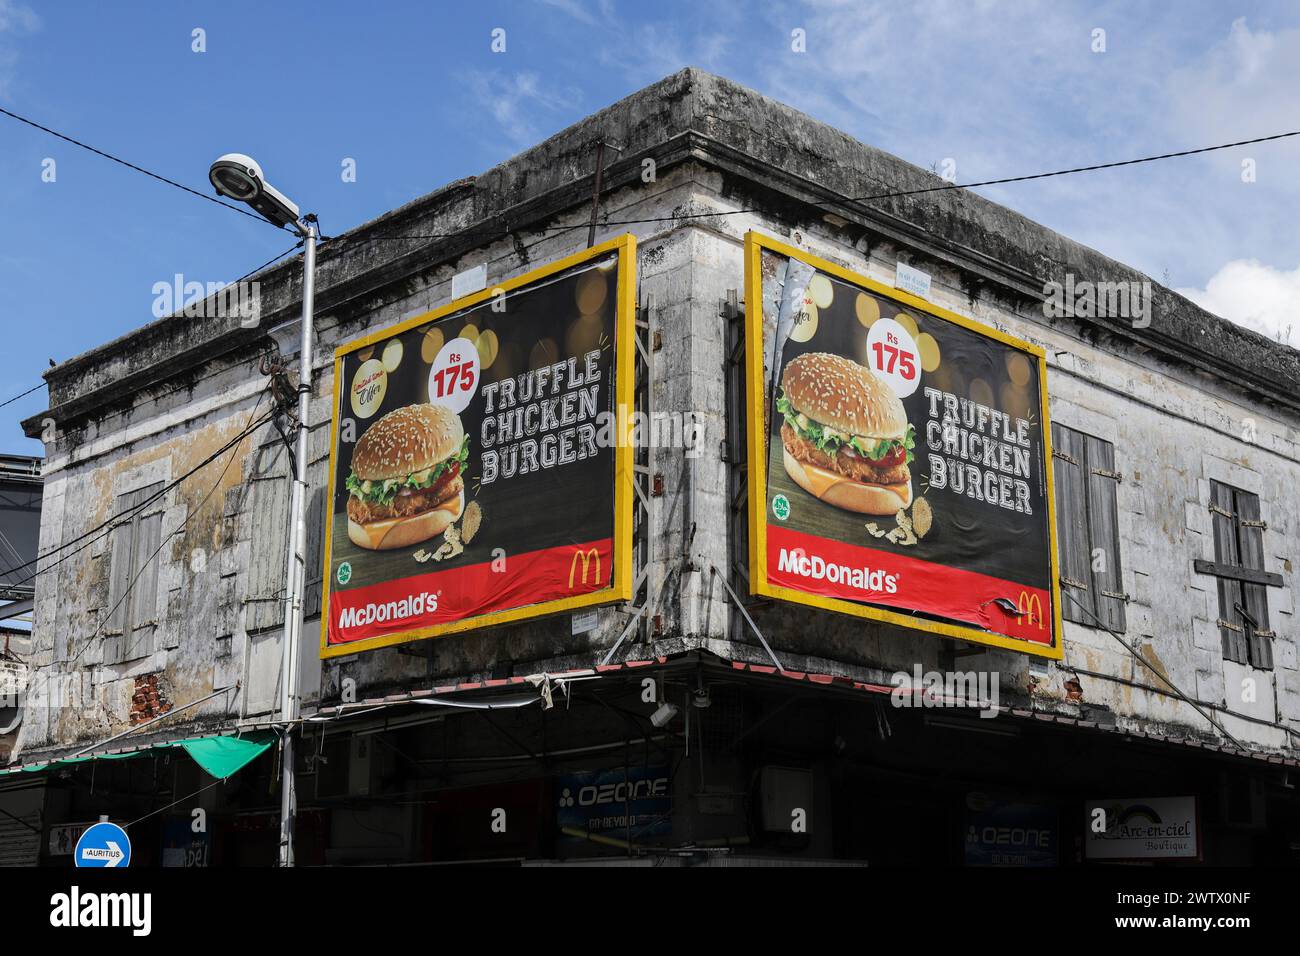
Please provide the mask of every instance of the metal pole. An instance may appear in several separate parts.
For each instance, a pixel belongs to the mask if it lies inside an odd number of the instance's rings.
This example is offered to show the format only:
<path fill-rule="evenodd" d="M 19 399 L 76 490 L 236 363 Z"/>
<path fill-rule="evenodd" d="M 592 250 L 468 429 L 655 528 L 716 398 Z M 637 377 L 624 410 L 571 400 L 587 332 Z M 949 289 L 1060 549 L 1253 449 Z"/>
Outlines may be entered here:
<path fill-rule="evenodd" d="M 595 177 L 591 216 L 588 236 L 587 247 L 591 248 L 594 244 L 595 235 L 599 211 L 599 205 L 603 179 L 603 160 L 605 144 L 603 139 L 597 142 L 597 151 Z"/>
<path fill-rule="evenodd" d="M 295 473 L 292 485 L 285 595 L 283 654 L 281 672 L 281 717 L 285 727 L 282 740 L 280 866 L 294 866 L 294 827 L 296 808 L 293 732 L 293 723 L 298 717 L 298 659 L 304 612 L 305 552 L 306 533 L 304 513 L 308 489 L 308 424 L 310 395 L 312 387 L 312 359 L 314 324 L 314 275 L 317 226 L 309 216 L 300 231 L 304 238 L 304 270 L 299 374 Z"/>

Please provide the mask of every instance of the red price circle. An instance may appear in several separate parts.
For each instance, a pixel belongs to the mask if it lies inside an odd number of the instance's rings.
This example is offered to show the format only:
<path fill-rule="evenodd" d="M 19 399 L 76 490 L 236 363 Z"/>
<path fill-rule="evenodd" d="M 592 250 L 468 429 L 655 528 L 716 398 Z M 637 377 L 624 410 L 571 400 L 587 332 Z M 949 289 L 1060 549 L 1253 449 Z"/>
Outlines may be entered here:
<path fill-rule="evenodd" d="M 867 338 L 868 365 L 877 376 L 886 380 L 899 398 L 913 394 L 919 385 L 921 376 L 921 360 L 916 342 L 906 328 L 893 319 L 879 319 L 871 325 Z"/>
<path fill-rule="evenodd" d="M 473 342 L 464 338 L 456 338 L 445 344 L 439 352 L 430 369 L 428 383 L 429 403 L 446 406 L 458 414 L 466 408 L 475 393 L 480 375 L 480 362 L 477 348 Z"/>

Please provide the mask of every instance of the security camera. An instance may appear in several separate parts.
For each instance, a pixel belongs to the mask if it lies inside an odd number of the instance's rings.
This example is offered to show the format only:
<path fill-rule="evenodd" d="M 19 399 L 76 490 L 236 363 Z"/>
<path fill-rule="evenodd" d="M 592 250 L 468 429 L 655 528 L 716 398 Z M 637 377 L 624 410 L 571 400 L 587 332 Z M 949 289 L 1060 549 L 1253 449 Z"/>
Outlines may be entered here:
<path fill-rule="evenodd" d="M 218 158 L 210 167 L 209 179 L 218 194 L 246 203 L 265 218 L 280 227 L 296 224 L 300 215 L 300 208 L 267 182 L 258 163 L 246 154 L 230 153 Z"/>
<path fill-rule="evenodd" d="M 678 708 L 670 702 L 664 702 L 661 706 L 654 711 L 650 718 L 654 727 L 661 729 L 669 723 L 678 713 Z"/>

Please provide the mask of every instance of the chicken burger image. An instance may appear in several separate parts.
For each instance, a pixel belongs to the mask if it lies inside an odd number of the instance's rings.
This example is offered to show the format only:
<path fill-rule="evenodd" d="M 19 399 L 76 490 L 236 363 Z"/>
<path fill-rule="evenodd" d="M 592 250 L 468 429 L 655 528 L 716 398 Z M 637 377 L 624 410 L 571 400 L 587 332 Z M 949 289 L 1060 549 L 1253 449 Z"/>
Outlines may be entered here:
<path fill-rule="evenodd" d="M 415 404 L 393 410 L 375 421 L 359 440 L 353 451 L 351 470 L 346 482 L 349 539 L 359 547 L 372 550 L 385 550 L 410 546 L 436 537 L 461 516 L 464 504 L 462 475 L 468 459 L 468 440 L 458 415 L 441 405 Z"/>
<path fill-rule="evenodd" d="M 888 384 L 859 363 L 837 355 L 810 352 L 792 359 L 784 369 L 777 409 L 784 417 L 781 433 L 786 471 L 801 488 L 818 498 L 841 509 L 865 514 L 891 515 L 913 502 L 908 464 L 913 460 L 914 430 L 907 421 L 904 405 Z"/>

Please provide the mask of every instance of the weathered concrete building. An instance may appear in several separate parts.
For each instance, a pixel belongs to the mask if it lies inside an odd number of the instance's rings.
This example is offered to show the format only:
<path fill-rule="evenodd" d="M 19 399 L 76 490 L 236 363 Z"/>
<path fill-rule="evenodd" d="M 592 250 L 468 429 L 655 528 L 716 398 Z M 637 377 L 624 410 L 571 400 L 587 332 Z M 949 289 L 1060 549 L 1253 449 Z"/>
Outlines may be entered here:
<path fill-rule="evenodd" d="M 1300 816 L 1294 793 L 1300 701 L 1293 600 L 1300 508 L 1300 353 L 1225 322 L 1121 264 L 990 202 L 729 81 L 687 69 L 625 99 L 482 175 L 451 184 L 320 246 L 313 414 L 309 635 L 317 631 L 334 347 L 449 301 L 452 275 L 482 264 L 494 283 L 584 248 L 599 140 L 609 141 L 596 239 L 635 232 L 648 402 L 703 424 L 698 457 L 679 447 L 653 451 L 640 527 L 646 584 L 635 605 L 601 608 L 595 629 L 575 635 L 568 615 L 321 661 L 313 641 L 303 648 L 300 784 L 299 857 L 304 862 L 467 859 L 709 853 L 802 859 L 971 861 L 969 836 L 990 805 L 1037 807 L 1047 852 L 1019 862 L 1081 860 L 1085 804 L 1092 799 L 1197 796 L 1202 858 L 1219 862 L 1296 861 Z M 754 229 L 890 285 L 899 261 L 932 274 L 932 302 L 1044 348 L 1059 475 L 1073 469 L 1073 491 L 1057 486 L 1063 532 L 1064 659 L 1052 662 L 767 600 L 733 603 L 727 585 L 746 595 L 737 345 L 744 235 Z M 258 359 L 274 349 L 292 366 L 301 288 L 299 261 L 262 271 L 260 320 L 167 317 L 48 371 L 49 410 L 24 424 L 47 444 L 41 550 L 50 555 L 36 583 L 32 690 L 15 757 L 28 764 L 78 752 L 217 734 L 277 731 L 287 492 L 285 445 L 270 423 L 244 434 L 271 407 Z M 86 795 L 87 766 L 51 769 L 44 829 L 113 813 L 133 820 L 211 783 L 181 760 L 150 776 L 125 761 L 97 768 L 97 798 Z M 665 820 L 634 838 L 591 843 L 557 825 L 556 811 L 582 773 L 625 772 L 633 763 L 641 779 L 667 779 Z M 270 863 L 274 858 L 274 787 L 269 759 L 192 799 L 211 811 L 217 861 Z M 990 674 L 1000 691 L 997 721 L 890 708 L 891 674 L 921 670 Z M 1064 315 L 1045 307 L 1053 283 L 1133 283 L 1151 290 L 1147 316 Z M 527 676 L 570 674 L 554 704 L 481 715 L 420 705 L 440 696 L 472 705 L 535 688 Z M 648 674 L 683 712 L 661 728 L 641 693 Z M 807 829 L 789 832 L 789 805 L 807 810 Z M 745 613 L 781 659 L 776 673 Z M 491 829 L 494 807 L 525 824 Z"/>

